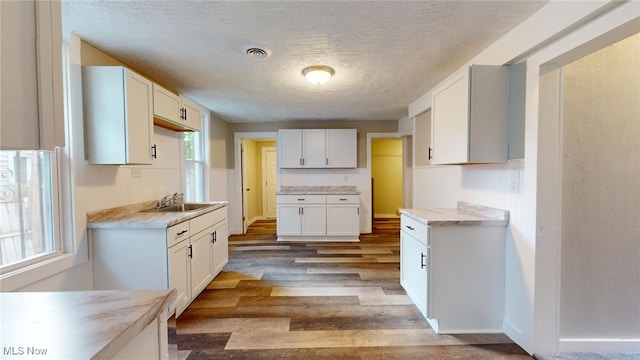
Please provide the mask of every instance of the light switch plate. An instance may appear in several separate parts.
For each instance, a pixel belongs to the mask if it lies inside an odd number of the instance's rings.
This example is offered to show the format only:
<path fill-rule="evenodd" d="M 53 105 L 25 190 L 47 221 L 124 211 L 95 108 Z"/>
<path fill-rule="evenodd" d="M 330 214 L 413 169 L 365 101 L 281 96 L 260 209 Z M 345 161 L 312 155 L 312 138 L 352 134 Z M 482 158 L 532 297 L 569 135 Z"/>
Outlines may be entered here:
<path fill-rule="evenodd" d="M 131 177 L 142 177 L 142 169 L 138 168 L 131 168 Z"/>

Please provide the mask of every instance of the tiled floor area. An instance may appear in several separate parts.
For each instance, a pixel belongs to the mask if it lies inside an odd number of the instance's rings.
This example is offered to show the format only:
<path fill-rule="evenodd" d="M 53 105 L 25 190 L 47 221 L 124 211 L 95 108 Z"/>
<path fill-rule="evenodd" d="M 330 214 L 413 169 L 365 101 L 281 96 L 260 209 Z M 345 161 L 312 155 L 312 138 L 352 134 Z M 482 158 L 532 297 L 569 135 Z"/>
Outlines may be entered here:
<path fill-rule="evenodd" d="M 275 238 L 275 222 L 260 221 L 253 224 L 246 235 L 232 235 L 229 240 L 229 263 L 222 272 L 177 320 L 170 323 L 170 343 L 177 344 L 177 359 L 451 359 L 531 359 L 521 348 L 501 334 L 435 335 L 407 297 L 399 282 L 399 225 L 397 219 L 384 219 L 375 221 L 373 233 L 361 236 L 361 243 L 276 243 Z"/>

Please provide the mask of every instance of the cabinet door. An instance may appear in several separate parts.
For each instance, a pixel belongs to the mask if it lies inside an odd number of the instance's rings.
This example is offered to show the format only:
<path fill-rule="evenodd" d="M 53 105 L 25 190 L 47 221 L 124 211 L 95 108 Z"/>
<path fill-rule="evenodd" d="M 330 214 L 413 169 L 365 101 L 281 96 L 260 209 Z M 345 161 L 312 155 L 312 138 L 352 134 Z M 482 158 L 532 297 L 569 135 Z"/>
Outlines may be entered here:
<path fill-rule="evenodd" d="M 296 204 L 283 204 L 277 206 L 277 231 L 278 235 L 300 235 L 302 230 L 301 223 L 301 207 Z"/>
<path fill-rule="evenodd" d="M 151 164 L 151 150 L 153 130 L 152 101 L 152 82 L 133 72 L 125 69 L 125 82 L 126 94 L 125 100 L 127 163 L 134 164 Z"/>
<path fill-rule="evenodd" d="M 359 235 L 359 207 L 356 205 L 345 205 L 327 204 L 327 236 Z"/>
<path fill-rule="evenodd" d="M 326 155 L 327 159 L 326 163 L 326 167 L 331 168 L 357 168 L 357 130 L 353 129 L 326 129 Z"/>
<path fill-rule="evenodd" d="M 213 276 L 214 277 L 221 272 L 223 268 L 228 262 L 228 242 L 227 225 L 226 221 L 222 221 L 213 227 L 212 236 L 212 245 L 211 249 L 212 267 L 211 271 Z"/>
<path fill-rule="evenodd" d="M 175 123 L 180 123 L 180 100 L 179 96 L 154 83 L 153 86 L 153 115 Z"/>
<path fill-rule="evenodd" d="M 211 272 L 211 256 L 210 249 L 211 229 L 207 229 L 191 237 L 190 265 L 192 297 L 197 296 L 209 283 L 212 279 Z"/>
<path fill-rule="evenodd" d="M 325 129 L 313 129 L 311 130 L 303 130 L 302 133 L 303 140 L 302 141 L 303 148 L 302 146 L 303 167 L 308 168 L 325 168 L 327 160 L 326 155 L 326 144 Z"/>
<path fill-rule="evenodd" d="M 426 318 L 427 313 L 427 282 L 428 260 L 427 246 L 423 244 L 404 231 L 400 232 L 400 254 L 401 258 L 400 263 L 400 281 L 407 294 Z"/>
<path fill-rule="evenodd" d="M 282 168 L 298 168 L 302 167 L 302 130 L 293 130 L 285 129 L 283 130 L 279 130 L 278 149 L 279 165 Z"/>
<path fill-rule="evenodd" d="M 197 106 L 184 97 L 181 97 L 181 101 L 183 112 L 183 122 L 186 127 L 192 130 L 196 131 L 200 131 L 202 122 L 201 113 Z"/>
<path fill-rule="evenodd" d="M 170 307 L 175 309 L 176 317 L 179 316 L 186 307 L 190 300 L 191 296 L 189 279 L 190 275 L 189 262 L 188 258 L 189 252 L 189 242 L 187 238 L 181 242 L 173 246 L 168 249 L 169 263 L 169 288 L 175 288 L 177 292 L 175 303 Z"/>
<path fill-rule="evenodd" d="M 326 235 L 326 205 L 322 204 L 311 204 L 309 205 L 304 205 L 301 209 L 301 234 L 304 235 L 323 236 Z"/>
<path fill-rule="evenodd" d="M 468 161 L 469 131 L 469 75 L 467 71 L 447 86 L 433 94 L 432 119 L 432 159 L 431 164 L 450 164 L 465 163 Z"/>

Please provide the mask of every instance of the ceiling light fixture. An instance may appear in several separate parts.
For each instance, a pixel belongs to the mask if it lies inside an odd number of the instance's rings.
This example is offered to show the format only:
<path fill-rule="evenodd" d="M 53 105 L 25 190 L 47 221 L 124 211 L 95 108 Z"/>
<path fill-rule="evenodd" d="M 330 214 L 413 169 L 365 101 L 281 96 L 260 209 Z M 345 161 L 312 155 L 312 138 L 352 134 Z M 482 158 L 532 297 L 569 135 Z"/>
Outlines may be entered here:
<path fill-rule="evenodd" d="M 306 67 L 302 70 L 302 74 L 306 77 L 309 82 L 315 85 L 320 85 L 324 84 L 330 80 L 330 79 L 335 73 L 334 69 L 328 66 L 322 65 L 315 65 Z"/>

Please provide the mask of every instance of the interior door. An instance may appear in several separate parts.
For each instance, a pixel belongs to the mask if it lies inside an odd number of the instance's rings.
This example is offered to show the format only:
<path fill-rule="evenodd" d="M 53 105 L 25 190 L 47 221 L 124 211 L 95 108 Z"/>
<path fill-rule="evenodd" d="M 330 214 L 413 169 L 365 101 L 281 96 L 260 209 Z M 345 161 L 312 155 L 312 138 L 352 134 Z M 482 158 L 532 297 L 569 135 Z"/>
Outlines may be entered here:
<path fill-rule="evenodd" d="M 263 150 L 262 173 L 263 171 L 263 216 L 270 218 L 275 218 L 277 213 L 276 206 L 277 169 L 276 166 L 276 147 L 265 148 Z"/>

